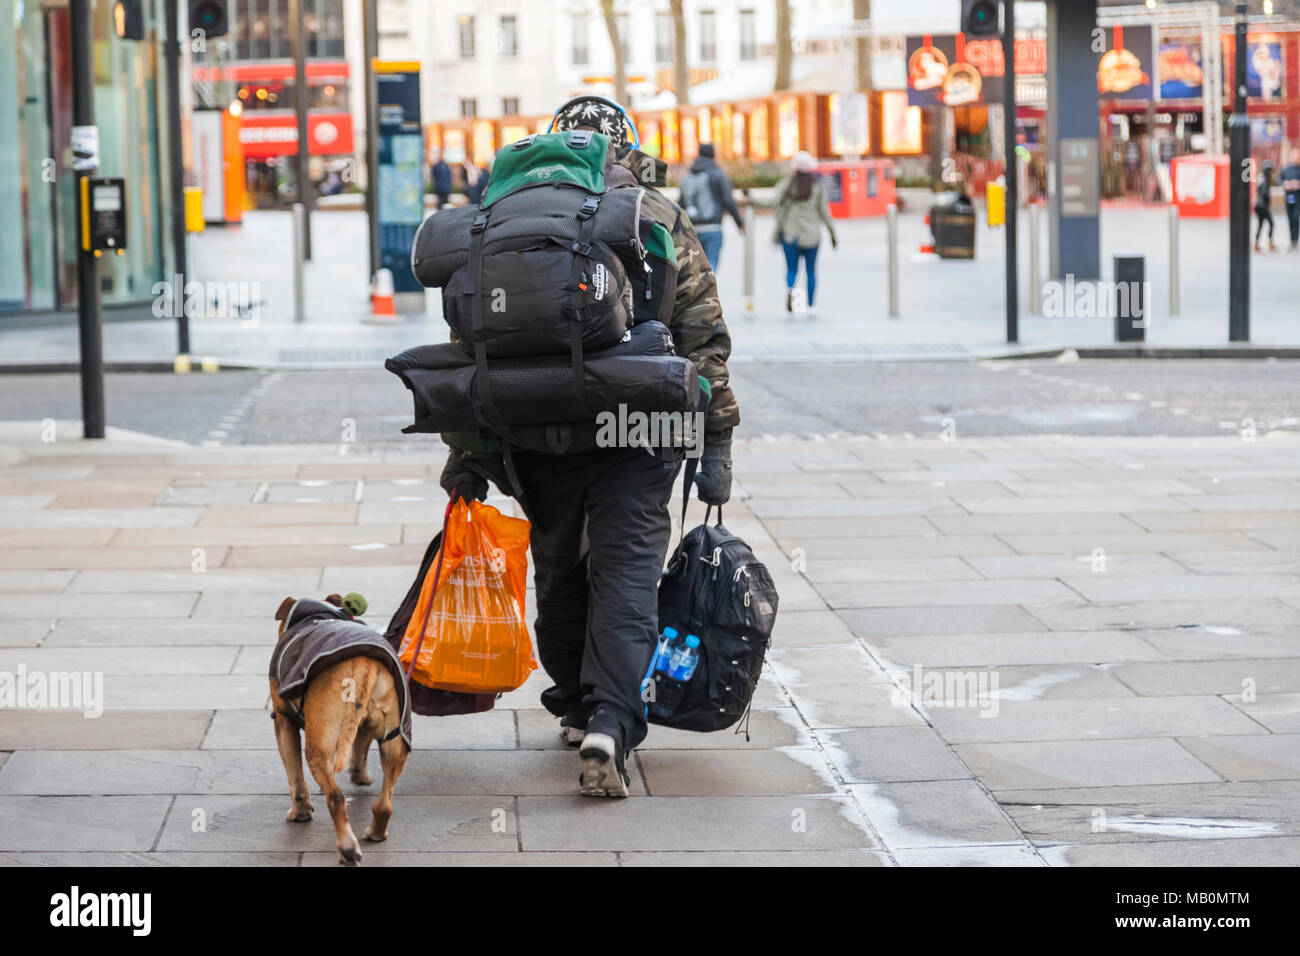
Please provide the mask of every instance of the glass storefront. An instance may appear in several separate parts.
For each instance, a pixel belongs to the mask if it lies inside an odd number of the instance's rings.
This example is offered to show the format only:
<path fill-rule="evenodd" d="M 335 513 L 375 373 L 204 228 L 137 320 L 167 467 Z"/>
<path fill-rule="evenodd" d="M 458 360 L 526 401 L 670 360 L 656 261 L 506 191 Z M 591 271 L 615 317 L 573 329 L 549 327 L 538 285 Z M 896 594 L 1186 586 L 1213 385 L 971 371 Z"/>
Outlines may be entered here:
<path fill-rule="evenodd" d="M 0 320 L 10 314 L 76 309 L 75 176 L 71 168 L 72 82 L 69 9 L 44 6 L 39 0 L 0 0 L 0 224 Z M 101 259 L 102 300 L 105 306 L 150 302 L 153 283 L 163 277 L 164 219 L 170 208 L 160 177 L 161 46 L 156 42 L 162 25 L 160 0 L 146 8 L 146 41 L 121 41 L 113 34 L 110 2 L 94 5 L 93 54 L 94 110 L 100 145 L 99 175 L 126 179 L 128 243 L 125 254 Z"/>

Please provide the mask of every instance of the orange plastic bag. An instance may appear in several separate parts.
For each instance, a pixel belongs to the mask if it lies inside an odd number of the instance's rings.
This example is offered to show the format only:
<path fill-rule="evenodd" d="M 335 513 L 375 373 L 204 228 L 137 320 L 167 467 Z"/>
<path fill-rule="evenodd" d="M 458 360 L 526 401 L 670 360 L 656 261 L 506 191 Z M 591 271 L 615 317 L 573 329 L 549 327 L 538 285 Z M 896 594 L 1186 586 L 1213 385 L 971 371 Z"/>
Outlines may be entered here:
<path fill-rule="evenodd" d="M 411 672 L 411 678 L 428 687 L 467 693 L 495 693 L 513 690 L 522 685 L 536 665 L 524 617 L 529 521 L 501 514 L 497 509 L 477 501 L 468 504 L 461 498 L 452 507 L 443 536 L 441 569 L 433 562 L 403 637 L 399 658 L 409 666 L 418 646 L 418 658 Z"/>

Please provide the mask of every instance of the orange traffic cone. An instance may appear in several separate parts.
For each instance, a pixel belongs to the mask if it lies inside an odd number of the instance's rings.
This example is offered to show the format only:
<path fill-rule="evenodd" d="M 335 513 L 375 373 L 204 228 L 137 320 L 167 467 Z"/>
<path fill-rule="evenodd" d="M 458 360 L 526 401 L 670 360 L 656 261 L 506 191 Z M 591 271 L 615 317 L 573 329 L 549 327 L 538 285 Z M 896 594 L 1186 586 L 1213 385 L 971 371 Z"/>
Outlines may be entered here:
<path fill-rule="evenodd" d="M 923 221 L 926 228 L 926 238 L 922 240 L 919 250 L 920 254 L 934 254 L 934 239 L 932 231 L 930 228 L 930 216 L 927 212 Z"/>
<path fill-rule="evenodd" d="M 394 286 L 391 270 L 381 267 L 372 278 L 370 293 L 372 311 L 371 316 L 372 320 L 385 321 L 391 321 L 396 319 L 396 313 L 394 297 Z"/>

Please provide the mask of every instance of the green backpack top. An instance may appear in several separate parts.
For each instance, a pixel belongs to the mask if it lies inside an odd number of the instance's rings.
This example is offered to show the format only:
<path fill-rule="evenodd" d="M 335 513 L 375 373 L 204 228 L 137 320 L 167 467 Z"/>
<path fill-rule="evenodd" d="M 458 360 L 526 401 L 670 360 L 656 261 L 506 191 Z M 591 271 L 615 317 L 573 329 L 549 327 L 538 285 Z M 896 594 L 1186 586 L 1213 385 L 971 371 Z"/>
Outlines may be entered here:
<path fill-rule="evenodd" d="M 610 141 L 604 134 L 582 130 L 532 135 L 506 146 L 498 155 L 492 170 L 492 177 L 481 204 L 486 209 L 500 199 L 521 189 L 539 185 L 571 184 L 594 194 L 605 192 L 604 169 Z"/>

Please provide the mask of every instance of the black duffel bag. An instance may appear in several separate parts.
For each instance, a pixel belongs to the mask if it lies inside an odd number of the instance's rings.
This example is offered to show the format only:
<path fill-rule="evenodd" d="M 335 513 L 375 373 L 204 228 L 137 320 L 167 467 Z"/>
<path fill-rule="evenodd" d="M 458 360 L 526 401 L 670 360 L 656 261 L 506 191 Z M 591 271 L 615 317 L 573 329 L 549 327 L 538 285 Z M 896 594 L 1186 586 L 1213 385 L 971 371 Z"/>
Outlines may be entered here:
<path fill-rule="evenodd" d="M 694 633 L 700 640 L 700 661 L 671 714 L 665 717 L 649 712 L 648 721 L 678 729 L 705 732 L 726 729 L 747 715 L 770 641 L 779 601 L 771 574 L 744 541 L 724 528 L 719 507 L 717 524 L 709 525 L 710 506 L 702 523 L 684 535 L 661 578 L 658 595 L 660 629 L 674 627 L 681 638 Z M 682 508 L 683 527 L 697 460 L 687 459 Z M 665 678 L 658 671 L 652 676 L 658 686 Z M 748 739 L 748 720 L 743 731 Z"/>

